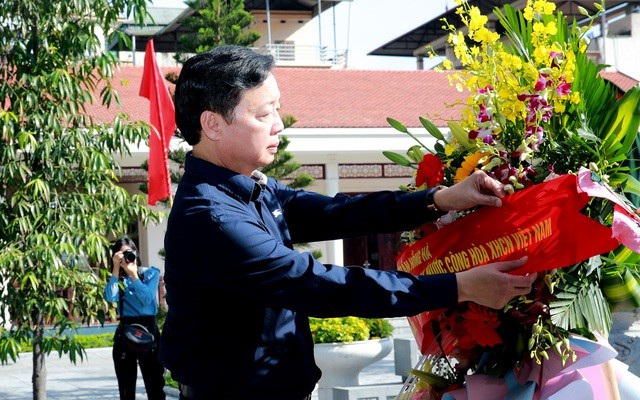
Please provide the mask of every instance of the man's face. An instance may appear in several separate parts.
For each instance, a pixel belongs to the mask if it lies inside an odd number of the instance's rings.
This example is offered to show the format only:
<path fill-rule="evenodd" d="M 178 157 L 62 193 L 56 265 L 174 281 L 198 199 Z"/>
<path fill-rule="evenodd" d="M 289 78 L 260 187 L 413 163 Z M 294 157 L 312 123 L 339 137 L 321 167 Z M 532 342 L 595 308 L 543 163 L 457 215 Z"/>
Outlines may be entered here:
<path fill-rule="evenodd" d="M 245 92 L 240 102 L 234 110 L 234 121 L 228 125 L 222 118 L 218 119 L 221 132 L 220 140 L 217 147 L 217 155 L 223 165 L 227 168 L 249 176 L 253 170 L 266 165 L 272 162 L 277 151 L 279 142 L 278 133 L 285 129 L 279 114 L 280 102 L 280 92 L 275 77 L 271 74 L 262 85 Z"/>

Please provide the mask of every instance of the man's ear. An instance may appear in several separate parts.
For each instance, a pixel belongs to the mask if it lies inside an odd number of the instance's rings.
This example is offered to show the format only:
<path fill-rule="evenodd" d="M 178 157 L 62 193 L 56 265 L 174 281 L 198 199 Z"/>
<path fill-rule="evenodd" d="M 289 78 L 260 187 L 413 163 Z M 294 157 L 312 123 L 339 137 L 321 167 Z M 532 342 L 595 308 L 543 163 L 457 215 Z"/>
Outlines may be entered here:
<path fill-rule="evenodd" d="M 218 121 L 222 118 L 219 114 L 207 110 L 202 112 L 200 116 L 200 122 L 202 129 L 202 134 L 210 140 L 218 140 L 221 134 L 220 126 Z"/>

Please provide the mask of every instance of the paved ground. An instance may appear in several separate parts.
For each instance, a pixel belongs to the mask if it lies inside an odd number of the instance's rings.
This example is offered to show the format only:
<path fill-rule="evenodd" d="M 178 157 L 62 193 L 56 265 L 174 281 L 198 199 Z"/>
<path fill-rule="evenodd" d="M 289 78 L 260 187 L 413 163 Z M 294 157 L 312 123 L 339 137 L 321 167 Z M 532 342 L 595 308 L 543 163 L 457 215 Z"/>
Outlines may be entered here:
<path fill-rule="evenodd" d="M 111 356 L 111 348 L 87 349 L 87 357 L 73 365 L 66 354 L 59 358 L 57 353 L 51 354 L 46 360 L 47 376 L 46 391 L 48 400 L 119 400 L 117 382 Z M 4 365 L 0 365 L 0 400 L 33 400 L 33 392 L 31 380 L 32 374 L 32 353 L 22 353 L 17 362 Z M 395 374 L 394 351 L 386 357 L 362 370 L 359 376 L 359 385 L 390 384 L 402 384 L 402 377 Z M 404 338 L 413 338 L 411 331 L 405 318 L 395 318 L 391 321 L 395 328 L 393 337 Z M 113 332 L 115 326 L 87 328 L 83 330 L 86 334 Z M 141 375 L 138 370 L 137 400 L 147 399 Z M 177 399 L 177 393 L 175 397 L 170 395 L 167 399 Z M 314 400 L 317 400 L 317 388 L 314 394 Z M 172 393 L 176 392 L 169 388 Z"/>
<path fill-rule="evenodd" d="M 94 400 L 105 399 L 119 399 L 113 363 L 111 357 L 111 348 L 87 349 L 87 357 L 82 361 L 78 361 L 75 365 L 71 363 L 66 355 L 58 357 L 57 353 L 49 356 L 46 361 L 47 375 L 46 391 L 48 400 L 77 399 Z M 0 366 L 0 400 L 25 400 L 33 398 L 32 381 L 32 353 L 23 353 L 16 363 Z M 143 399 L 147 398 L 140 378 L 138 398 Z"/>
<path fill-rule="evenodd" d="M 49 356 L 46 363 L 47 371 L 47 400 L 119 400 L 116 378 L 111 357 L 111 348 L 87 349 L 88 357 L 74 365 L 69 360 L 67 356 L 59 357 L 56 353 Z M 31 381 L 32 369 L 31 353 L 22 353 L 20 359 L 15 363 L 0 366 L 0 400 L 32 400 L 33 396 Z M 390 384 L 402 384 L 402 378 L 395 374 L 394 354 L 392 350 L 390 355 L 366 368 L 360 373 L 359 378 L 360 385 Z M 627 373 L 619 378 L 618 383 L 622 400 L 640 400 L 640 377 Z M 137 400 L 147 399 L 140 373 L 138 373 L 138 385 Z M 168 395 L 168 400 L 177 400 L 177 395 Z M 314 393 L 314 400 L 318 400 L 317 389 Z"/>
<path fill-rule="evenodd" d="M 57 353 L 49 356 L 46 361 L 47 375 L 47 383 L 46 388 L 48 400 L 119 400 L 116 378 L 111 357 L 111 348 L 87 349 L 88 357 L 74 365 L 69 360 L 67 354 L 60 358 Z M 20 359 L 15 363 L 0 366 L 0 400 L 28 400 L 33 399 L 33 394 L 31 381 L 32 371 L 32 353 L 22 353 Z M 395 374 L 393 351 L 389 356 L 363 370 L 360 375 L 360 385 L 387 383 L 402 383 L 402 378 Z M 135 399 L 147 399 L 140 373 L 138 373 L 138 393 Z"/>

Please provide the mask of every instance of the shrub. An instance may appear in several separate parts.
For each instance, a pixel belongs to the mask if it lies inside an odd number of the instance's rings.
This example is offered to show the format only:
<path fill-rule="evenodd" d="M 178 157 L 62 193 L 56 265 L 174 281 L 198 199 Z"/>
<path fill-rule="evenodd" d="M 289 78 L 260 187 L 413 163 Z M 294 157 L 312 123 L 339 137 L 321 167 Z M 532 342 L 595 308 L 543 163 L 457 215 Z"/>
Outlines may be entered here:
<path fill-rule="evenodd" d="M 79 335 L 75 336 L 77 341 L 86 349 L 92 348 L 109 347 L 113 347 L 113 333 L 101 333 L 103 334 L 85 335 Z"/>
<path fill-rule="evenodd" d="M 369 319 L 365 319 L 365 321 L 369 327 L 370 333 L 370 339 L 378 338 L 385 338 L 391 336 L 393 332 L 394 328 L 392 324 L 388 320 L 381 318 L 373 318 Z"/>
<path fill-rule="evenodd" d="M 393 327 L 390 322 L 382 318 L 363 318 L 348 316 L 350 317 L 328 318 L 310 318 L 310 327 L 314 343 L 350 342 L 389 337 L 393 331 Z"/>
<path fill-rule="evenodd" d="M 113 333 L 103 333 L 101 334 L 79 335 L 75 335 L 74 337 L 77 342 L 82 345 L 84 349 L 98 348 L 105 347 L 113 347 Z M 21 352 L 32 352 L 33 348 L 32 341 L 21 342 Z"/>

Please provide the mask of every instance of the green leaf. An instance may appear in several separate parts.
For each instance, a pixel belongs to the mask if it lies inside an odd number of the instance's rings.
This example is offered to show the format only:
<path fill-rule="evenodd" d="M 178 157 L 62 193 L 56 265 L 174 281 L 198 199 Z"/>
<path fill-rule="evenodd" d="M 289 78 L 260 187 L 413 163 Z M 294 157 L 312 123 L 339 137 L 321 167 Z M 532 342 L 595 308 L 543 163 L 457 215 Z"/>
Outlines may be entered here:
<path fill-rule="evenodd" d="M 424 156 L 424 152 L 421 150 L 421 146 L 417 145 L 414 145 L 409 148 L 406 154 L 409 158 L 411 160 L 415 163 L 419 163 L 423 160 Z"/>
<path fill-rule="evenodd" d="M 426 150 L 432 153 L 434 153 L 426 146 L 414 135 L 400 122 L 396 120 L 391 118 L 387 118 L 387 122 L 395 129 L 401 132 L 406 134 L 416 141 L 420 146 Z"/>
<path fill-rule="evenodd" d="M 448 125 L 454 138 L 464 147 L 468 150 L 472 150 L 476 148 L 475 142 L 468 139 L 468 134 L 461 125 L 452 121 L 448 123 Z"/>
<path fill-rule="evenodd" d="M 617 159 L 621 156 L 625 158 L 629 152 L 637 136 L 640 123 L 640 86 L 636 86 L 626 92 L 622 98 L 618 101 L 610 112 L 611 117 L 604 131 L 602 149 L 605 154 L 607 159 Z"/>
<path fill-rule="evenodd" d="M 622 185 L 624 192 L 640 196 L 640 182 L 632 175 L 625 173 L 616 173 L 618 174 L 613 174 L 609 177 L 612 187 L 619 183 Z"/>
<path fill-rule="evenodd" d="M 411 161 L 404 156 L 398 153 L 390 151 L 383 151 L 383 155 L 385 156 L 395 164 L 407 167 L 411 167 L 416 168 Z"/>
<path fill-rule="evenodd" d="M 419 119 L 424 128 L 434 137 L 439 140 L 447 142 L 446 141 L 444 137 L 444 136 L 436 126 L 432 122 L 425 118 L 421 116 L 420 115 Z"/>
<path fill-rule="evenodd" d="M 587 281 L 583 281 L 565 274 L 568 281 L 558 286 L 556 295 L 560 300 L 550 302 L 551 316 L 551 320 L 554 325 L 566 330 L 575 329 L 585 329 L 589 331 L 597 331 L 605 335 L 609 332 L 611 321 L 610 311 L 606 300 L 597 284 Z"/>
<path fill-rule="evenodd" d="M 411 369 L 411 373 L 418 377 L 419 379 L 436 388 L 441 389 L 445 388 L 449 386 L 449 382 L 441 377 L 432 373 L 431 373 L 416 369 Z"/>
<path fill-rule="evenodd" d="M 394 129 L 395 129 L 403 133 L 404 133 L 408 134 L 409 132 L 405 126 L 400 122 L 392 118 L 389 118 L 388 116 L 387 121 Z"/>

